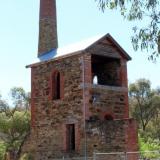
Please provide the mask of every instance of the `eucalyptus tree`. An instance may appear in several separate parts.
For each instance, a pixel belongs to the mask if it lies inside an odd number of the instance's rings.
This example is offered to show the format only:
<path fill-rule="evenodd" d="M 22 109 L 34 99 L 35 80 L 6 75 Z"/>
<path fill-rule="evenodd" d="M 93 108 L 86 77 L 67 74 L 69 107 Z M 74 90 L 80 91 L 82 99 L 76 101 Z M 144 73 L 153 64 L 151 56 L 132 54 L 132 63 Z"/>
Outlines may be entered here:
<path fill-rule="evenodd" d="M 136 82 L 129 85 L 129 92 L 130 102 L 130 106 L 132 110 L 132 116 L 136 119 L 138 123 L 140 128 L 142 128 L 143 131 L 145 131 L 147 126 L 151 121 L 156 119 L 157 117 L 160 118 L 159 116 L 160 106 L 160 96 L 156 94 L 156 92 L 155 91 L 151 89 L 151 84 L 149 80 L 144 79 L 140 79 L 136 81 Z"/>
<path fill-rule="evenodd" d="M 137 26 L 133 27 L 134 35 L 133 33 L 132 39 L 132 43 L 135 50 L 142 49 L 140 50 L 145 50 L 149 52 L 149 59 L 154 60 L 159 56 L 160 52 L 160 1 L 158 0 L 94 0 L 98 2 L 100 8 L 103 12 L 108 9 L 116 9 L 120 12 L 123 17 L 129 21 L 133 21 L 138 22 L 139 26 Z"/>
<path fill-rule="evenodd" d="M 12 105 L 9 105 L 6 101 L 1 98 L 0 99 L 0 139 L 5 143 L 6 147 L 6 152 L 8 152 L 12 158 L 13 160 L 17 158 L 20 148 L 29 132 L 30 126 L 30 113 L 28 108 L 30 103 L 30 99 L 29 94 L 25 92 L 23 88 L 17 87 L 15 87 L 10 90 L 10 95 L 13 102 Z"/>

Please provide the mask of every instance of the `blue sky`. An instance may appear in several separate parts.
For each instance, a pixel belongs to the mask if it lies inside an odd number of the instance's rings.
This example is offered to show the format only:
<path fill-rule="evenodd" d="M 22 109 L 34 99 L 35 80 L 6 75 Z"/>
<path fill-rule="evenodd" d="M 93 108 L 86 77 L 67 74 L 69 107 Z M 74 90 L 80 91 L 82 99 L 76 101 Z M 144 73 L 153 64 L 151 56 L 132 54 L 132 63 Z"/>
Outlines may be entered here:
<path fill-rule="evenodd" d="M 101 34 L 110 33 L 118 42 L 128 53 L 132 57 L 132 61 L 128 63 L 128 78 L 130 83 L 134 81 L 139 78 L 146 78 L 151 80 L 153 87 L 160 86 L 160 78 L 157 77 L 160 72 L 160 60 L 155 64 L 148 61 L 145 53 L 141 53 L 141 51 L 135 52 L 132 48 L 131 42 L 132 28 L 135 24 L 126 21 L 122 18 L 118 12 L 112 11 L 107 11 L 103 13 L 98 9 L 97 4 L 94 0 L 57 0 L 58 29 L 59 47 L 72 43 Z M 0 92 L 5 98 L 10 88 L 14 86 L 19 86 L 23 87 L 26 91 L 30 91 L 30 69 L 26 69 L 25 66 L 35 61 L 37 55 L 38 39 L 39 6 L 39 0 L 6 0 L 1 2 L 0 9 L 0 68 Z"/>

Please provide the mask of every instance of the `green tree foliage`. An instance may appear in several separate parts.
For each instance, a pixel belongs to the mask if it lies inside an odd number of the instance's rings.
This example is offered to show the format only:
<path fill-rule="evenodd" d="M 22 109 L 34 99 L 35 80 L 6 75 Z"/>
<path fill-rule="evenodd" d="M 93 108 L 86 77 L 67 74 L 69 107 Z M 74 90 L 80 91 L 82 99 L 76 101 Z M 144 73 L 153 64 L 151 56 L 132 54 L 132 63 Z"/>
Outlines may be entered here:
<path fill-rule="evenodd" d="M 3 160 L 4 159 L 6 147 L 4 142 L 0 140 L 0 160 Z"/>
<path fill-rule="evenodd" d="M 142 159 L 155 159 L 160 157 L 160 153 L 156 151 L 160 149 L 160 114 L 159 116 L 160 110 L 160 95 L 159 88 L 155 89 L 151 89 L 151 84 L 149 80 L 144 79 L 140 79 L 136 81 L 136 82 L 129 85 L 129 94 L 130 106 L 131 114 L 136 120 L 139 126 L 139 149 L 142 153 L 141 152 Z M 146 151 L 150 151 L 151 152 L 146 152 Z"/>
<path fill-rule="evenodd" d="M 160 96 L 156 94 L 156 92 L 152 90 L 151 89 L 151 84 L 149 80 L 144 79 L 140 79 L 136 81 L 136 82 L 129 85 L 129 90 L 130 102 L 132 110 L 132 116 L 136 119 L 143 131 L 145 131 L 147 126 L 151 120 L 155 119 L 158 115 L 160 107 Z"/>
<path fill-rule="evenodd" d="M 24 89 L 20 87 L 13 87 L 10 91 L 10 95 L 11 97 L 15 108 L 18 109 L 16 108 L 23 109 L 28 108 L 30 103 L 30 93 L 26 93 Z"/>
<path fill-rule="evenodd" d="M 21 160 L 33 160 L 34 159 L 32 155 L 33 154 L 27 153 L 23 155 L 20 159 Z"/>
<path fill-rule="evenodd" d="M 15 159 L 22 144 L 29 131 L 30 125 L 30 113 L 28 109 L 30 100 L 29 94 L 27 93 L 21 88 L 19 88 L 15 87 L 11 89 L 10 94 L 13 102 L 13 106 L 10 106 L 6 101 L 2 100 L 2 97 L 0 100 L 0 139 L 5 143 L 6 147 L 6 151 L 11 153 L 14 155 Z"/>
<path fill-rule="evenodd" d="M 159 10 L 160 1 L 158 0 L 94 0 L 97 1 L 101 10 L 104 11 L 108 8 L 111 9 L 118 9 L 123 17 L 130 21 L 134 21 L 143 22 L 139 24 L 143 25 L 139 29 L 136 25 L 133 29 L 135 34 L 132 38 L 132 43 L 135 50 L 139 49 L 150 51 L 148 52 L 152 54 L 148 57 L 154 60 L 159 56 L 160 52 L 160 8 Z M 145 21 L 145 25 L 143 26 L 144 21 Z"/>
<path fill-rule="evenodd" d="M 139 146 L 141 154 L 141 155 L 143 158 L 143 159 L 147 158 L 145 159 L 158 159 L 160 157 L 160 153 L 156 151 L 159 151 L 160 149 L 160 144 L 157 144 L 159 143 L 153 141 L 153 140 L 149 138 L 147 142 L 142 136 L 141 138 L 139 134 Z M 145 152 L 147 151 L 152 151 L 150 152 Z"/>

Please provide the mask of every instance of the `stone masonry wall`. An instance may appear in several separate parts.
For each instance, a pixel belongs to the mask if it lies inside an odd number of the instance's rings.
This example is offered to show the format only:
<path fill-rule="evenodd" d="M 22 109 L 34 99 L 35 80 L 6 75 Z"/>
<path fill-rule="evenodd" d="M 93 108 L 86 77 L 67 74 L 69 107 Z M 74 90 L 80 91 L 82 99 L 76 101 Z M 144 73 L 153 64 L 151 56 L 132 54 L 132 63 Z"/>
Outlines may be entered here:
<path fill-rule="evenodd" d="M 120 84 L 119 86 L 126 88 L 125 91 L 122 91 L 122 94 L 124 97 L 124 104 L 125 102 L 124 108 L 120 108 L 125 112 L 121 114 L 125 115 L 124 116 L 124 118 L 129 118 L 129 111 L 128 94 L 128 86 L 127 69 L 127 61 L 124 57 L 120 50 L 116 47 L 115 46 L 108 38 L 105 38 L 103 39 L 94 45 L 90 47 L 87 51 L 93 55 L 106 56 L 104 57 L 119 59 L 120 61 L 120 65 L 118 69 L 118 84 Z M 121 90 L 119 90 L 120 91 L 121 93 Z M 109 68 L 108 70 L 110 70 Z M 103 88 L 102 86 L 101 88 Z M 122 103 L 121 101 L 120 103 Z"/>
<path fill-rule="evenodd" d="M 46 63 L 32 68 L 32 130 L 31 137 L 34 137 L 34 141 L 36 141 L 34 148 L 32 147 L 34 151 L 35 155 L 34 155 L 36 160 L 47 159 L 51 159 L 61 157 L 67 152 L 66 143 L 66 124 L 75 124 L 76 134 L 76 150 L 75 154 L 79 152 L 80 148 L 80 139 L 83 135 L 83 107 L 82 109 L 83 103 L 82 88 L 79 86 L 82 82 L 82 71 L 81 67 L 82 63 L 81 56 L 73 56 L 73 57 Z M 60 99 L 52 100 L 51 95 L 51 85 L 52 87 L 51 80 L 52 74 L 56 69 L 61 73 L 61 77 L 64 76 L 61 80 L 61 85 L 64 86 L 63 91 L 63 97 Z M 24 146 L 25 150 L 27 150 Z"/>
<path fill-rule="evenodd" d="M 90 155 L 94 153 L 92 152 L 101 153 L 125 152 L 129 152 L 133 151 L 138 150 L 137 145 L 138 141 L 137 138 L 137 134 L 135 131 L 136 127 L 135 123 L 133 119 L 125 119 L 121 120 L 116 120 L 108 121 L 104 120 L 92 121 L 88 121 L 87 124 L 87 147 L 90 154 Z M 98 159 L 109 159 L 107 158 L 118 160 L 116 155 L 112 154 L 114 155 L 105 154 L 107 155 L 100 155 L 99 157 L 97 156 Z M 137 155 L 135 154 L 131 155 L 128 155 L 128 159 L 126 160 L 137 160 Z M 124 158 L 123 160 L 125 159 L 123 154 L 122 158 Z M 134 143 L 133 141 L 134 138 Z M 122 155 L 117 155 L 120 156 Z"/>
<path fill-rule="evenodd" d="M 135 151 L 137 146 L 136 137 L 136 128 L 134 123 L 129 124 L 128 116 L 128 95 L 126 83 L 126 64 L 124 60 L 124 65 L 120 66 L 123 71 L 125 80 L 120 87 L 111 86 L 93 85 L 92 80 L 91 55 L 88 53 L 84 54 L 79 54 L 72 56 L 42 63 L 43 64 L 33 65 L 31 70 L 32 78 L 32 105 L 31 109 L 32 115 L 32 128 L 30 136 L 23 147 L 22 152 L 31 152 L 33 155 L 35 160 L 51 160 L 66 157 L 70 158 L 73 157 L 83 157 L 85 153 L 85 147 L 88 156 L 93 156 L 93 152 L 96 150 L 100 152 L 121 151 L 131 150 Z M 75 152 L 68 151 L 66 137 L 67 131 L 66 124 L 75 124 Z M 61 99 L 52 100 L 52 79 L 53 75 L 56 71 L 60 72 L 60 85 Z M 89 121 L 91 116 L 95 115 L 99 117 L 98 123 L 89 123 L 85 131 L 84 127 Z M 104 116 L 107 114 L 112 114 L 115 120 L 111 121 L 105 121 L 104 125 Z M 103 128 L 98 128 L 97 126 L 101 126 Z M 136 160 L 136 158 L 132 159 Z"/>
<path fill-rule="evenodd" d="M 92 88 L 90 92 L 91 94 L 89 106 L 90 114 L 95 115 L 96 115 L 101 119 L 103 120 L 106 114 L 111 115 L 115 119 L 121 119 L 125 118 L 125 108 L 127 104 L 126 100 L 127 88 L 123 87 L 109 87 L 98 85 L 92 85 Z"/>

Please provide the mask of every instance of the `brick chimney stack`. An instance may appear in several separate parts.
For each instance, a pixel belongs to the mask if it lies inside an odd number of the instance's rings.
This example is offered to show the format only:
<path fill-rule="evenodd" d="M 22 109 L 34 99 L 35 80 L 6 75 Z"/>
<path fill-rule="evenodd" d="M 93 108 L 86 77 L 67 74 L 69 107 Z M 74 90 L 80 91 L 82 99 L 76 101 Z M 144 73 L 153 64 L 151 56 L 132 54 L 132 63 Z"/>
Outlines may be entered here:
<path fill-rule="evenodd" d="M 47 52 L 51 51 L 53 49 L 57 49 L 58 47 L 57 29 L 57 25 L 56 8 L 56 0 L 40 0 L 40 11 L 39 28 L 39 36 L 38 53 L 38 57 L 46 53 Z"/>

